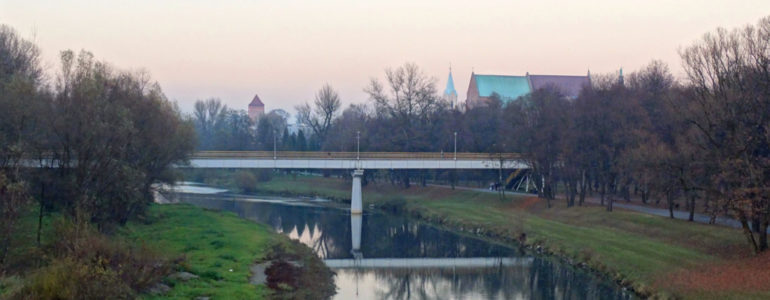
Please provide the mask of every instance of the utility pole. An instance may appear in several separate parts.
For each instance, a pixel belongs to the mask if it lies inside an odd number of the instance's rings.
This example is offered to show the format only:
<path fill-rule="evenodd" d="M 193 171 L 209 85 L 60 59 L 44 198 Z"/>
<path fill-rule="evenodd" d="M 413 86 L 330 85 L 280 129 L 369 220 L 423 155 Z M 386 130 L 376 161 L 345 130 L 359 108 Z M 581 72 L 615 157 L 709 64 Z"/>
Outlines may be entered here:
<path fill-rule="evenodd" d="M 357 160 L 360 160 L 360 131 L 357 131 Z"/>
<path fill-rule="evenodd" d="M 454 135 L 454 159 L 456 162 L 457 158 L 457 133 L 455 130 Z"/>
<path fill-rule="evenodd" d="M 503 182 L 503 174 L 502 176 L 503 164 L 504 160 L 503 159 L 502 150 L 500 150 L 499 155 L 499 188 L 498 192 L 501 200 L 504 200 L 505 198 L 504 192 L 505 188 L 505 184 Z"/>
<path fill-rule="evenodd" d="M 277 158 L 277 140 L 276 133 L 277 135 L 277 130 L 274 130 L 274 136 L 273 134 L 274 140 L 274 160 L 278 159 Z"/>

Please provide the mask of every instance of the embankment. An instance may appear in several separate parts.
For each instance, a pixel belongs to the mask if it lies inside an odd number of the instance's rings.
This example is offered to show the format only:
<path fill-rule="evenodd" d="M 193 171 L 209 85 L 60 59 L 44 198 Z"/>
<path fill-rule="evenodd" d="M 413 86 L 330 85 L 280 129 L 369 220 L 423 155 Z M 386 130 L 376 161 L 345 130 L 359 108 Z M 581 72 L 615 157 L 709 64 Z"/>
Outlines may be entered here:
<path fill-rule="evenodd" d="M 120 234 L 138 244 L 143 244 L 163 251 L 170 257 L 184 257 L 177 270 L 187 276 L 170 276 L 162 282 L 171 288 L 162 294 L 146 295 L 146 299 L 195 299 L 199 297 L 215 299 L 257 299 L 274 298 L 297 299 L 324 299 L 334 294 L 333 274 L 311 250 L 305 246 L 271 230 L 268 226 L 242 219 L 231 213 L 208 210 L 184 204 L 159 205 L 151 205 L 147 218 L 141 222 L 137 221 L 128 223 Z M 266 282 L 254 284 L 253 270 L 270 272 L 272 264 L 288 264 L 293 269 L 287 273 L 273 272 L 266 277 Z"/>
<path fill-rule="evenodd" d="M 697 269 L 703 266 L 727 263 L 747 254 L 740 233 L 735 229 L 693 223 L 621 210 L 609 213 L 599 206 L 569 207 L 558 202 L 550 210 L 535 197 L 509 196 L 502 201 L 494 194 L 429 186 L 404 189 L 387 184 L 370 184 L 364 188 L 364 207 L 373 205 L 386 210 L 402 213 L 439 225 L 512 244 L 521 242 L 528 247 L 560 257 L 574 265 L 598 272 L 635 291 L 642 296 L 662 298 L 722 298 L 727 296 L 762 297 L 770 295 L 770 288 L 734 290 L 728 289 L 707 291 L 683 285 L 669 284 L 676 281 L 667 279 L 684 271 Z M 286 195 L 311 195 L 346 201 L 350 192 L 350 183 L 340 179 L 313 177 L 297 177 L 279 176 L 268 182 L 260 183 L 257 189 L 263 193 Z"/>

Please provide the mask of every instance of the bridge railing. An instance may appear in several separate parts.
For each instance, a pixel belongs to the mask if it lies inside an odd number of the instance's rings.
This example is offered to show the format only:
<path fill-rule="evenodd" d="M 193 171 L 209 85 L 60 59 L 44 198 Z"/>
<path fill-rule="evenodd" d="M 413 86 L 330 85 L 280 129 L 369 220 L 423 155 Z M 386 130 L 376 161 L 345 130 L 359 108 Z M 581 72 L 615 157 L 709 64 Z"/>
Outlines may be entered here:
<path fill-rule="evenodd" d="M 191 157 L 194 159 L 242 159 L 246 158 L 257 159 L 318 159 L 349 160 L 358 158 L 368 160 L 374 159 L 383 160 L 455 160 L 455 152 L 359 152 L 335 152 L 313 151 L 279 151 L 275 152 L 271 151 L 201 151 L 196 153 Z M 516 153 L 458 153 L 456 155 L 457 160 L 497 160 L 501 159 L 509 160 L 522 158 L 520 154 Z"/>

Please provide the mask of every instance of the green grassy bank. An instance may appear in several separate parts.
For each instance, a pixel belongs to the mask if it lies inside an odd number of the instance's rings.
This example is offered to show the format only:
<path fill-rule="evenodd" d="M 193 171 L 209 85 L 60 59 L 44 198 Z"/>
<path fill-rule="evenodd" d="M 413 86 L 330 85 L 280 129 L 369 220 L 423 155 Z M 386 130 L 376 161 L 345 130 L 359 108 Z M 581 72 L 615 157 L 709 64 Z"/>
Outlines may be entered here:
<path fill-rule="evenodd" d="M 135 260 L 124 259 L 129 262 L 146 261 L 148 257 L 156 260 L 151 265 L 162 264 L 154 276 L 136 276 L 142 278 L 154 278 L 168 290 L 160 293 L 147 290 L 126 291 L 132 294 L 127 298 L 154 299 L 194 299 L 202 296 L 211 299 L 324 299 L 334 293 L 333 274 L 311 249 L 276 232 L 267 226 L 242 219 L 232 213 L 208 210 L 184 204 L 157 205 L 152 204 L 144 218 L 131 221 L 110 235 L 93 235 L 89 237 L 93 242 L 83 242 L 86 248 L 94 242 L 95 250 L 83 250 L 91 253 L 101 261 L 108 259 L 111 251 L 139 257 Z M 28 299 L 27 294 L 31 292 L 38 293 L 32 298 L 82 299 L 82 290 L 69 288 L 75 283 L 67 282 L 67 260 L 46 254 L 57 244 L 70 238 L 56 237 L 56 229 L 60 216 L 45 216 L 42 246 L 38 247 L 35 242 L 36 217 L 31 210 L 29 216 L 23 218 L 16 249 L 18 253 L 11 256 L 20 262 L 29 261 L 29 266 L 16 268 L 20 272 L 0 278 L 0 299 Z M 269 275 L 265 284 L 251 284 L 252 266 L 261 262 L 261 270 L 271 270 L 270 263 L 284 263 L 282 270 L 293 269 L 289 273 L 274 272 Z M 117 268 L 117 279 L 122 272 L 149 272 L 136 269 L 144 266 L 128 264 Z M 86 272 L 112 272 L 116 267 L 105 268 L 97 267 Z M 180 278 L 181 272 L 191 273 L 190 278 Z M 148 286 L 159 285 L 150 282 Z M 267 287 L 272 282 L 274 287 Z"/>
<path fill-rule="evenodd" d="M 279 293 L 280 298 L 323 298 L 324 293 L 334 289 L 331 274 L 320 259 L 315 256 L 309 248 L 273 231 L 265 225 L 242 219 L 232 213 L 208 210 L 184 204 L 173 205 L 153 205 L 150 210 L 147 222 L 132 222 L 125 227 L 121 234 L 137 243 L 150 243 L 155 249 L 162 249 L 172 256 L 182 255 L 185 259 L 181 264 L 181 269 L 200 276 L 196 279 L 185 281 L 169 278 L 164 281 L 173 287 L 167 294 L 156 296 L 146 295 L 146 299 L 190 299 L 203 296 L 215 299 L 252 299 L 269 298 L 277 295 L 264 284 L 254 285 L 249 282 L 251 274 L 250 267 L 256 262 L 278 259 L 302 261 L 303 269 L 298 290 Z"/>
<path fill-rule="evenodd" d="M 602 273 L 645 296 L 689 298 L 693 299 L 734 297 L 759 298 L 770 296 L 770 288 L 727 288 L 712 290 L 708 288 L 693 287 L 676 276 L 688 276 L 687 272 L 696 271 L 705 266 L 718 266 L 734 262 L 741 263 L 741 257 L 748 255 L 742 236 L 736 229 L 693 223 L 618 209 L 610 214 L 599 206 L 569 207 L 557 201 L 553 208 L 547 209 L 544 202 L 534 197 L 508 195 L 506 200 L 501 201 L 496 194 L 465 190 L 453 190 L 441 187 L 413 187 L 406 190 L 386 183 L 364 186 L 364 206 L 374 205 L 388 210 L 399 211 L 424 220 L 456 230 L 484 236 L 503 242 L 516 243 L 522 239 L 527 246 L 560 256 L 570 262 Z M 342 200 L 349 199 L 350 182 L 336 178 L 276 176 L 271 181 L 259 183 L 257 188 L 260 192 L 287 195 L 314 195 Z"/>

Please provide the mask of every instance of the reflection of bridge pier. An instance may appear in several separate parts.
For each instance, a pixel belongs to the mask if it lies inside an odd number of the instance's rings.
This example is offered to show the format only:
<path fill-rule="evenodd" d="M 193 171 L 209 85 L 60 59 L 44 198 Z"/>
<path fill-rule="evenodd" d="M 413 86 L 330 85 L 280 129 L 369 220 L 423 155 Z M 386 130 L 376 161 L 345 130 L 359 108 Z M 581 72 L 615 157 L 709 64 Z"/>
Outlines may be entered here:
<path fill-rule="evenodd" d="M 359 262 L 363 261 L 363 254 L 360 249 L 361 244 L 362 226 L 362 219 L 363 217 L 360 209 L 359 212 L 355 213 L 351 211 L 351 240 L 352 246 L 351 253 L 353 256 L 353 262 Z M 356 285 L 356 296 L 358 296 L 358 285 L 361 271 L 360 268 L 356 267 L 355 279 Z M 354 173 L 354 183 L 353 192 L 355 197 L 356 188 L 355 187 L 356 174 L 359 171 L 364 172 L 361 170 L 357 170 Z M 359 209 L 361 205 L 360 200 L 360 175 L 356 177 L 358 177 L 359 183 L 358 193 L 359 201 Z"/>
<path fill-rule="evenodd" d="M 359 214 L 351 214 L 351 226 L 352 248 L 351 253 L 355 259 L 353 260 L 358 260 L 363 259 L 363 255 L 360 249 L 361 244 L 362 224 L 362 214 L 358 213 Z"/>

